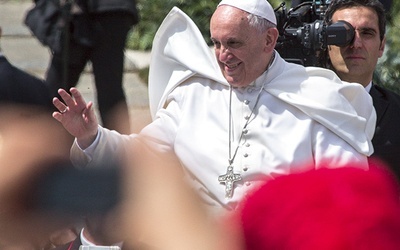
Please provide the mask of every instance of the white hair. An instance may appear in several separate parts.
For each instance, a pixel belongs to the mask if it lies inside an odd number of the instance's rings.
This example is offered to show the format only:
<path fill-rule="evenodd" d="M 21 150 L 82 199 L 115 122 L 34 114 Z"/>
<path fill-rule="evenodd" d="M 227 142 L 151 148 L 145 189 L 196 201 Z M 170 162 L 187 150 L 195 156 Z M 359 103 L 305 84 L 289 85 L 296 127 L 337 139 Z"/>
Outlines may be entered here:
<path fill-rule="evenodd" d="M 270 28 L 276 27 L 276 25 L 268 20 L 257 15 L 256 15 L 249 13 L 247 16 L 250 26 L 254 27 L 255 28 L 260 32 L 263 32 L 269 29 Z"/>

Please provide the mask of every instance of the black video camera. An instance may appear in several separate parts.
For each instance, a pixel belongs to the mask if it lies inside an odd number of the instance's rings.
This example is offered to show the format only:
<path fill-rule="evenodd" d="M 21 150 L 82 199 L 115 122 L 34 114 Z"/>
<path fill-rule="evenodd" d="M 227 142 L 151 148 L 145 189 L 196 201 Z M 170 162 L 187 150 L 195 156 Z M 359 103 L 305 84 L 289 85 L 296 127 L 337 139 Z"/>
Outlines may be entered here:
<path fill-rule="evenodd" d="M 293 7 L 287 12 L 284 1 L 275 11 L 277 22 L 277 26 L 279 33 L 279 37 L 275 48 L 286 61 L 308 66 L 320 66 L 321 53 L 326 49 L 328 45 L 346 46 L 352 43 L 354 36 L 354 29 L 351 24 L 345 21 L 339 21 L 330 25 L 324 23 L 325 12 L 331 0 L 314 0 L 303 2 Z"/>

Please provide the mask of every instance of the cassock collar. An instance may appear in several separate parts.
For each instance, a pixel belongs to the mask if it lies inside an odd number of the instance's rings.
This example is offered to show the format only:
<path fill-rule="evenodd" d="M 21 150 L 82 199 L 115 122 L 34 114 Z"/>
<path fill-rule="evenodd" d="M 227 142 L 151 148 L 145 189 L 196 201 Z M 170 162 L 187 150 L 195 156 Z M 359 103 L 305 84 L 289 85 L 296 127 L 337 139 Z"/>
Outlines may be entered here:
<path fill-rule="evenodd" d="M 272 63 L 271 61 L 266 71 L 253 82 L 248 86 L 257 87 L 258 89 L 258 87 L 262 88 L 260 87 L 267 85 L 270 80 L 271 80 L 269 71 L 273 71 L 273 69 L 275 62 L 277 52 L 275 51 L 274 50 L 274 54 L 272 58 Z"/>

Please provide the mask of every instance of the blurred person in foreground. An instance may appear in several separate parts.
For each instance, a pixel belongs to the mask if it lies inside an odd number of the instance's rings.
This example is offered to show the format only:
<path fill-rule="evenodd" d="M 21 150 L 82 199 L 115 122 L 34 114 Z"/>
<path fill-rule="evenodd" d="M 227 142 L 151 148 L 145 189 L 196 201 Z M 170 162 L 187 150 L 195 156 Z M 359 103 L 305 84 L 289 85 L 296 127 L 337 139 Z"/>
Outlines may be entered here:
<path fill-rule="evenodd" d="M 55 239 L 54 231 L 61 231 L 66 234 L 65 228 L 73 222 L 62 218 L 50 218 L 32 211 L 32 185 L 37 177 L 50 168 L 61 166 L 64 162 L 69 162 L 68 155 L 71 139 L 70 135 L 56 122 L 50 117 L 48 110 L 43 110 L 31 105 L 1 104 L 0 109 L 0 213 L 0 249 L 42 249 L 48 246 L 50 238 Z M 43 218 L 43 223 L 37 223 Z M 63 238 L 67 241 L 71 239 Z"/>
<path fill-rule="evenodd" d="M 204 204 L 196 192 L 189 187 L 182 177 L 184 172 L 174 155 L 161 154 L 150 147 L 140 138 L 135 138 L 127 148 L 130 153 L 121 168 L 123 179 L 123 193 L 121 201 L 117 206 L 118 224 L 109 232 L 125 239 L 126 249 L 169 250 L 215 250 L 224 249 L 237 250 L 288 249 L 397 249 L 400 243 L 400 208 L 398 183 L 381 167 L 372 167 L 370 171 L 364 171 L 355 164 L 336 169 L 323 168 L 279 177 L 273 180 L 268 180 L 248 194 L 242 201 L 236 213 L 226 221 L 219 221 L 209 215 Z M 27 179 L 22 175 L 16 175 L 18 183 L 23 183 Z M 25 220 L 17 222 L 26 226 L 30 224 Z M 0 192 L 0 201 L 4 201 L 4 192 Z M 28 167 L 23 173 L 26 174 L 34 169 Z M 49 220 L 44 220 L 42 225 L 48 225 Z M 17 232 L 19 237 L 25 232 Z M 8 233 L 17 233 L 11 229 Z"/>
<path fill-rule="evenodd" d="M 377 120 L 375 133 L 372 139 L 374 150 L 372 157 L 377 157 L 386 162 L 400 180 L 400 133 L 397 132 L 400 125 L 400 96 L 397 94 L 385 88 L 374 83 L 373 78 L 374 70 L 378 75 L 380 71 L 376 67 L 378 60 L 384 53 L 386 38 L 385 34 L 386 24 L 385 11 L 382 4 L 377 0 L 332 0 L 326 12 L 326 22 L 329 24 L 342 20 L 346 21 L 354 27 L 355 31 L 355 36 L 353 41 L 350 45 L 343 47 L 329 46 L 327 50 L 328 59 L 326 67 L 334 70 L 343 81 L 354 82 L 360 83 L 371 96 L 377 116 Z"/>
<path fill-rule="evenodd" d="M 254 189 L 242 200 L 236 213 L 226 221 L 219 221 L 209 215 L 204 204 L 196 192 L 189 187 L 182 177 L 184 172 L 175 156 L 167 153 L 163 154 L 148 146 L 143 138 L 139 137 L 132 140 L 126 149 L 130 152 L 122 165 L 123 189 L 122 198 L 115 211 L 119 222 L 110 232 L 125 240 L 126 249 L 167 250 L 215 250 L 224 249 L 237 250 L 288 249 L 396 249 L 400 243 L 400 210 L 398 185 L 391 176 L 380 167 L 365 171 L 353 163 L 338 169 L 323 168 L 280 177 L 263 182 L 262 186 Z M 30 154 L 24 164 L 17 164 L 13 171 L 1 167 L 4 186 L 12 183 L 29 184 L 34 175 L 38 175 L 46 169 L 43 164 L 35 165 L 36 159 Z M 28 220 L 27 214 L 22 213 L 24 220 L 13 221 L 12 227 L 7 229 L 7 239 L 22 239 L 35 226 L 36 231 L 54 226 L 46 216 Z M 20 194 L 10 202 L 8 191 L 15 195 L 15 190 L 0 187 L 0 202 L 20 206 L 22 200 Z M 8 136 L 20 135 L 18 127 L 13 132 L 8 131 L 5 138 L 6 153 L 21 151 L 20 144 L 11 145 Z M 2 154 L 1 161 L 11 163 L 5 158 Z M 39 148 L 49 145 L 41 143 Z M 21 225 L 26 230 L 20 231 Z M 26 247 L 18 249 L 35 249 Z"/>
<path fill-rule="evenodd" d="M 278 36 L 275 14 L 270 4 L 264 0 L 222 0 L 215 11 L 210 22 L 211 38 L 214 44 L 215 56 L 211 53 L 199 30 L 188 16 L 176 8 L 169 13 L 157 32 L 153 46 L 149 80 L 150 106 L 154 121 L 140 132 L 151 147 L 163 153 L 175 154 L 183 168 L 187 180 L 209 207 L 209 212 L 216 216 L 223 216 L 229 211 L 234 211 L 241 200 L 253 187 L 259 185 L 264 178 L 274 179 L 278 176 L 324 167 L 338 168 L 350 162 L 358 163 L 361 168 L 368 169 L 367 157 L 373 152 L 371 143 L 375 122 L 375 114 L 370 97 L 359 84 L 343 83 L 332 71 L 320 68 L 309 68 L 285 62 L 274 49 Z M 71 151 L 71 158 L 78 167 L 95 167 L 111 154 L 117 159 L 126 146 L 138 134 L 122 135 L 99 126 L 93 110 L 93 102 L 86 103 L 77 88 L 71 88 L 70 93 L 60 88 L 59 93 L 64 101 L 54 98 L 53 102 L 58 111 L 52 114 L 76 139 Z M 320 91 L 322 83 L 324 91 Z"/>
<path fill-rule="evenodd" d="M 222 249 L 241 250 L 241 239 L 232 237 L 214 218 L 209 216 L 197 193 L 190 188 L 182 177 L 183 171 L 174 155 L 157 153 L 143 141 L 146 139 L 135 138 L 126 149 L 134 153 L 121 160 L 121 193 L 117 203 L 108 212 L 118 223 L 108 230 L 110 235 L 125 239 L 123 249 L 186 250 L 218 250 Z M 41 210 L 38 202 L 31 197 L 37 197 L 37 186 L 42 180 L 48 181 L 49 172 L 59 171 L 66 159 L 65 150 L 69 150 L 70 145 L 69 136 L 65 137 L 66 133 L 53 119 L 44 113 L 33 111 L 27 108 L 8 106 L 7 109 L 0 108 L 0 243 L 0 250 L 27 250 L 50 249 L 46 246 L 49 234 L 54 234 L 54 231 L 64 227 L 66 223 L 73 223 L 81 218 L 69 209 L 52 208 Z M 100 186 L 90 181 L 94 178 L 89 178 L 87 187 L 89 191 Z M 66 245 L 66 249 L 80 249 L 75 241 Z M 91 201 L 102 198 L 98 196 L 94 197 L 85 196 L 81 198 Z M 59 185 L 65 188 L 67 183 L 52 182 L 57 190 Z M 93 215 L 100 211 L 97 207 L 92 210 Z M 14 126 L 8 126 L 6 122 L 13 122 Z M 60 196 L 68 201 L 70 197 Z M 161 184 L 155 186 L 153 182 Z M 54 137 L 58 138 L 56 143 Z"/>
<path fill-rule="evenodd" d="M 7 107 L 11 107 L 11 110 L 19 111 L 15 114 L 22 116 L 21 111 L 24 109 L 29 110 L 32 114 L 37 112 L 38 114 L 43 115 L 41 112 L 45 112 L 49 116 L 54 109 L 52 102 L 52 97 L 50 96 L 50 92 L 43 80 L 33 75 L 18 68 L 9 62 L 0 49 L 0 106 L 4 108 L 0 109 L 8 114 Z M 75 228 L 69 228 L 71 229 L 59 230 L 50 236 L 49 245 L 56 244 L 63 244 L 76 236 Z M 9 126 L 14 126 L 13 121 L 20 122 L 24 122 L 21 116 L 21 119 L 10 119 L 7 124 Z M 69 153 L 69 149 L 64 152 L 67 156 Z M 0 28 L 0 39 L 2 33 L 1 26 Z M 50 126 L 54 126 L 54 124 L 50 124 Z M 72 143 L 72 138 L 69 139 Z M 19 106 L 19 109 L 15 108 Z"/>

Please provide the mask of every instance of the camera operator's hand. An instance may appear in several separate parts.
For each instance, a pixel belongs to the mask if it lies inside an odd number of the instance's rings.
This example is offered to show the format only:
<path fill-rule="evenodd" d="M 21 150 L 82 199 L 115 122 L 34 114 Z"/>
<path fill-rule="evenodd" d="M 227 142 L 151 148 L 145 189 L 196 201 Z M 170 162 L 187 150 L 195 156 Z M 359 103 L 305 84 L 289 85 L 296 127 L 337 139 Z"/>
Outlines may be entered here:
<path fill-rule="evenodd" d="M 82 149 L 84 149 L 91 145 L 96 138 L 98 126 L 98 122 L 93 109 L 93 102 L 86 103 L 81 94 L 76 88 L 71 88 L 69 93 L 63 89 L 60 89 L 58 92 L 62 99 L 63 99 L 64 103 L 55 97 L 53 101 L 54 106 L 60 111 L 52 113 L 54 118 L 59 121 L 70 134 L 77 138 L 77 142 Z"/>

